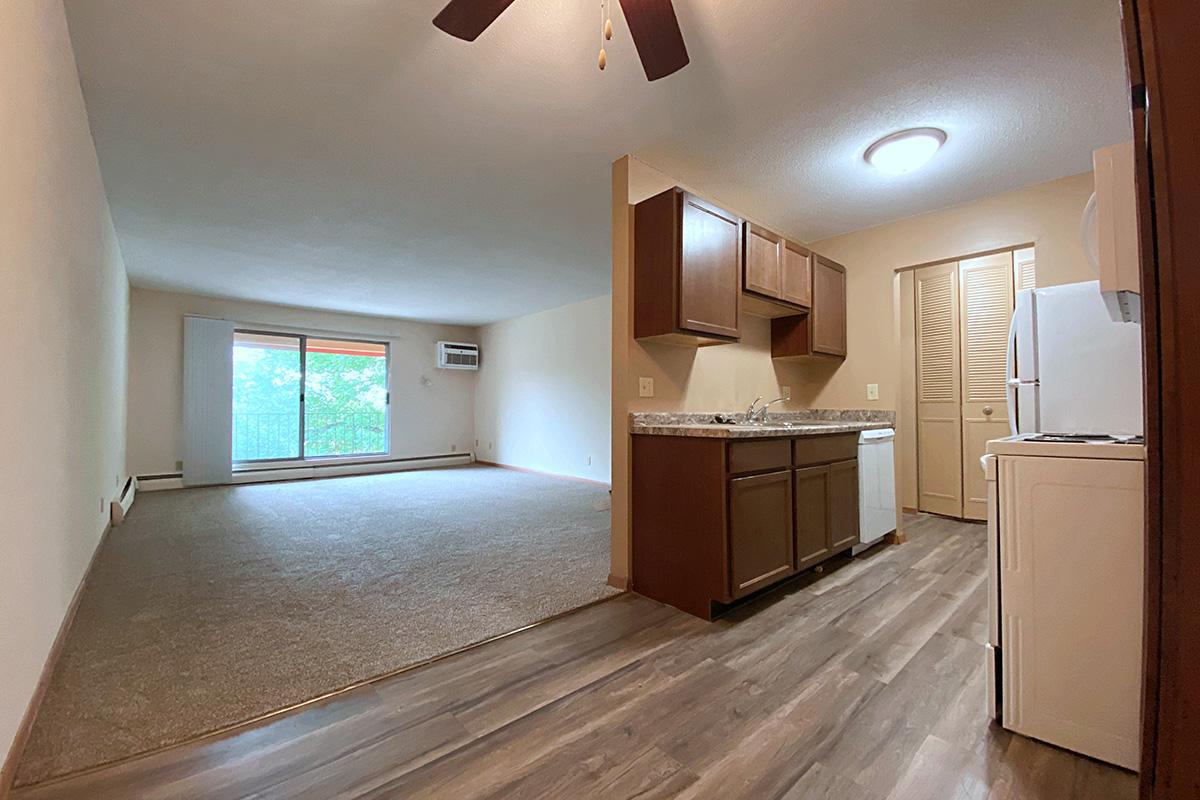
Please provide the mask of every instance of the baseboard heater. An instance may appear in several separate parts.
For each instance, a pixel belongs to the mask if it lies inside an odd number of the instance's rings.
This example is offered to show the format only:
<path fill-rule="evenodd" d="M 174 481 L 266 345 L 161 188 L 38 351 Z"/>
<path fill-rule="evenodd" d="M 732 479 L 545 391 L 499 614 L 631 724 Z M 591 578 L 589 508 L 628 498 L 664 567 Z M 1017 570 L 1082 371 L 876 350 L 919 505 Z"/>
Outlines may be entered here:
<path fill-rule="evenodd" d="M 110 521 L 113 526 L 120 525 L 124 520 L 133 502 L 137 486 L 137 480 L 131 475 L 123 486 L 122 490 L 116 498 L 110 502 Z"/>
<path fill-rule="evenodd" d="M 267 466 L 238 469 L 233 472 L 231 484 L 241 484 L 382 473 L 450 466 L 459 466 L 471 463 L 471 454 L 451 454 L 347 463 L 303 464 L 277 467 Z M 180 472 L 155 475 L 139 476 L 138 485 L 141 490 L 148 491 L 183 488 Z"/>

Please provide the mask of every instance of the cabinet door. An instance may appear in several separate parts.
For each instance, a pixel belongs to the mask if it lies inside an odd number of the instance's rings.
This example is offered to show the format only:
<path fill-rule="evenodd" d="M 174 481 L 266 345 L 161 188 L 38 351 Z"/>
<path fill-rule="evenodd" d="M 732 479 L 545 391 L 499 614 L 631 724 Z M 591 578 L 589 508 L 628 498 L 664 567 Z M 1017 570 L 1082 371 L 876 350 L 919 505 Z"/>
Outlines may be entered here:
<path fill-rule="evenodd" d="M 842 266 L 820 255 L 815 255 L 813 261 L 813 289 L 811 323 L 811 348 L 813 352 L 827 355 L 846 356 L 846 296 L 845 271 Z"/>
<path fill-rule="evenodd" d="M 782 294 L 782 238 L 776 234 L 747 222 L 745 229 L 745 244 L 744 289 L 773 298 L 780 298 Z"/>
<path fill-rule="evenodd" d="M 781 299 L 805 307 L 811 307 L 812 287 L 812 253 L 808 249 L 789 241 L 785 240 L 782 245 Z"/>
<path fill-rule="evenodd" d="M 731 577 L 731 593 L 736 599 L 785 577 L 793 570 L 792 497 L 790 469 L 776 472 L 729 480 L 729 493 Z"/>
<path fill-rule="evenodd" d="M 859 484 L 857 459 L 834 463 L 829 466 L 829 518 L 831 545 L 831 550 L 835 552 L 859 542 Z"/>
<path fill-rule="evenodd" d="M 742 222 L 739 218 L 689 194 L 683 194 L 681 261 L 679 267 L 679 327 L 684 330 L 734 338 L 739 337 L 739 308 L 741 289 L 742 255 Z"/>
<path fill-rule="evenodd" d="M 797 569 L 801 570 L 823 561 L 830 554 L 829 517 L 828 503 L 830 471 L 828 466 L 823 465 L 794 470 L 795 488 L 795 548 Z"/>

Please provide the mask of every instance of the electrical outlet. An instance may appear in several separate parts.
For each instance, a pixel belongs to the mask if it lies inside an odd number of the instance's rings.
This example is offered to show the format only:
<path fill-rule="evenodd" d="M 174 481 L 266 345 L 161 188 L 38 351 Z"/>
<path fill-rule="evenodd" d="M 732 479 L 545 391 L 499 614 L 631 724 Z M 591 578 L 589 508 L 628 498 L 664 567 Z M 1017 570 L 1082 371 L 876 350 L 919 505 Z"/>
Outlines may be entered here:
<path fill-rule="evenodd" d="M 654 387 L 653 378 L 649 377 L 639 377 L 639 397 L 645 398 L 654 397 Z"/>
<path fill-rule="evenodd" d="M 102 515 L 105 511 L 106 504 L 105 499 L 103 496 L 100 499 L 100 512 Z"/>
<path fill-rule="evenodd" d="M 479 446 L 479 439 L 476 438 L 474 443 L 476 448 L 480 447 Z"/>
<path fill-rule="evenodd" d="M 879 389 L 878 384 L 867 384 L 866 390 L 867 400 L 876 401 L 879 399 Z"/>
<path fill-rule="evenodd" d="M 456 452 L 457 448 L 457 444 L 451 444 L 450 449 L 451 452 Z"/>
<path fill-rule="evenodd" d="M 180 459 L 175 462 L 175 470 L 177 471 L 181 471 L 183 467 L 183 463 Z"/>
<path fill-rule="evenodd" d="M 780 397 L 791 398 L 791 386 L 780 386 Z"/>
<path fill-rule="evenodd" d="M 589 467 L 592 463 L 592 456 L 588 455 L 586 459 L 586 463 Z"/>
<path fill-rule="evenodd" d="M 489 452 L 492 451 L 493 447 L 493 443 L 489 441 L 488 446 L 488 450 Z"/>

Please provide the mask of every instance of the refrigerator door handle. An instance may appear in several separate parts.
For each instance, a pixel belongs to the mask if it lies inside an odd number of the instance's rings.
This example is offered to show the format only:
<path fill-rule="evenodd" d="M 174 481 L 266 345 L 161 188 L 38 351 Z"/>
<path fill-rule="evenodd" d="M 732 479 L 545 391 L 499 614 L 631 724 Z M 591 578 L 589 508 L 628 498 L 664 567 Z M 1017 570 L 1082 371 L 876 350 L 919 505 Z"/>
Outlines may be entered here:
<path fill-rule="evenodd" d="M 1015 359 L 1017 316 L 1015 309 L 1010 321 L 1007 349 L 1006 347 L 1006 396 L 1008 416 L 1011 436 L 1016 436 L 1018 432 L 1017 407 L 1017 387 L 1019 383 L 1015 371 Z"/>

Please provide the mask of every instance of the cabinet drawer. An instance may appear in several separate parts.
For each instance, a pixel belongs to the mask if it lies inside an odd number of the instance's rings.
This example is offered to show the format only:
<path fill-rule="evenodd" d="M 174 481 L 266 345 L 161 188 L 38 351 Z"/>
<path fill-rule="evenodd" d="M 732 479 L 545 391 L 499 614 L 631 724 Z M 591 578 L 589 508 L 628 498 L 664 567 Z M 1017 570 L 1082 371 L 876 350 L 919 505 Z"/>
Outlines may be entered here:
<path fill-rule="evenodd" d="M 738 442 L 731 442 L 728 447 L 728 468 L 730 474 L 737 474 L 785 468 L 789 467 L 791 462 L 791 442 L 785 438 L 765 440 Z"/>
<path fill-rule="evenodd" d="M 794 465 L 798 467 L 809 465 L 828 463 L 856 458 L 859 434 L 855 433 L 847 433 L 822 436 L 801 437 L 794 440 Z"/>

